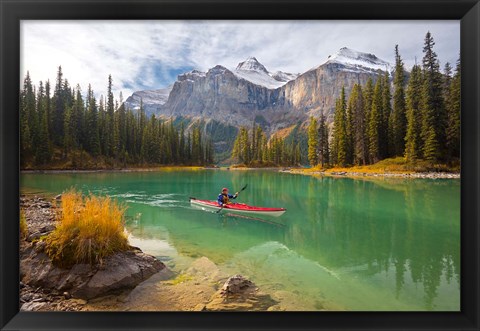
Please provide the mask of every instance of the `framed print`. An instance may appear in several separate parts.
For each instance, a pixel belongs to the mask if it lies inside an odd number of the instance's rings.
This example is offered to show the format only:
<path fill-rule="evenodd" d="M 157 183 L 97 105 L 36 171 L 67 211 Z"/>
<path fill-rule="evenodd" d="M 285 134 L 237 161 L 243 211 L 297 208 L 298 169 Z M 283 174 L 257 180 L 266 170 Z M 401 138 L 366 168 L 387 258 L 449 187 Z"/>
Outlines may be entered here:
<path fill-rule="evenodd" d="M 1 1 L 1 233 L 1 330 L 46 329 L 442 329 L 478 330 L 478 246 L 479 58 L 480 6 L 477 1 L 420 1 L 413 3 L 393 1 L 233 1 L 97 1 Z"/>

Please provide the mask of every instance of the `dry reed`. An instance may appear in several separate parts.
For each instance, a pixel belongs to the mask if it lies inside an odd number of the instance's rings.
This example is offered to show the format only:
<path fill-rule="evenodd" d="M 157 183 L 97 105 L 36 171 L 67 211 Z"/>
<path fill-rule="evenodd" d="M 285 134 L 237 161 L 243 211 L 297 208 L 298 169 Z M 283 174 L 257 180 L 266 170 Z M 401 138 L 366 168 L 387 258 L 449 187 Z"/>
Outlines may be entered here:
<path fill-rule="evenodd" d="M 61 207 L 57 214 L 57 227 L 46 239 L 46 252 L 57 265 L 68 266 L 78 263 L 101 263 L 103 258 L 116 252 L 127 250 L 128 242 L 124 229 L 124 214 L 127 207 L 108 197 L 98 197 L 91 194 L 85 197 L 74 189 L 62 193 Z"/>

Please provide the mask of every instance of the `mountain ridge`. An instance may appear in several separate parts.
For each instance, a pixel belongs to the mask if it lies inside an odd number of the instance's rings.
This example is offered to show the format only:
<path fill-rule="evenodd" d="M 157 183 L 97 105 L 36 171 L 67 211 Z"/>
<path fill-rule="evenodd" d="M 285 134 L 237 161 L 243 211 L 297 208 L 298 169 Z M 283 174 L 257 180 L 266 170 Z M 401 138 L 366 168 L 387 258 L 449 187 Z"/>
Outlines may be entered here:
<path fill-rule="evenodd" d="M 129 107 L 139 107 L 139 97 L 146 96 L 143 102 L 147 113 L 172 117 L 179 116 L 209 118 L 237 127 L 251 124 L 256 117 L 261 116 L 266 120 L 265 130 L 270 134 L 283 127 L 299 122 L 305 122 L 311 116 L 327 115 L 328 122 L 333 119 L 335 100 L 344 86 L 348 95 L 354 84 L 365 84 L 369 77 L 375 79 L 387 71 L 391 73 L 392 65 L 370 53 L 366 53 L 343 47 L 328 58 L 324 63 L 301 74 L 292 74 L 279 71 L 272 73 L 252 55 L 232 69 L 218 64 L 205 72 L 194 70 L 178 75 L 176 82 L 168 88 L 156 90 L 135 92 L 126 102 Z M 159 92 L 155 100 L 155 91 Z M 168 98 L 164 97 L 168 91 Z"/>

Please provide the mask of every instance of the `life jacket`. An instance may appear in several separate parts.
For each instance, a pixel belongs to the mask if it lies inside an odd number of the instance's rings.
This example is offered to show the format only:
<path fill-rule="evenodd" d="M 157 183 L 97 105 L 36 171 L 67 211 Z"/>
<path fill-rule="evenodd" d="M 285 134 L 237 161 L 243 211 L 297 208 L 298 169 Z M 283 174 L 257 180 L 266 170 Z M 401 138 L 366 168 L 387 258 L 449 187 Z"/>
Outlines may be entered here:
<path fill-rule="evenodd" d="M 223 198 L 223 202 L 224 204 L 228 204 L 230 203 L 229 201 L 228 192 L 226 195 L 222 193 L 223 194 L 221 194 Z"/>

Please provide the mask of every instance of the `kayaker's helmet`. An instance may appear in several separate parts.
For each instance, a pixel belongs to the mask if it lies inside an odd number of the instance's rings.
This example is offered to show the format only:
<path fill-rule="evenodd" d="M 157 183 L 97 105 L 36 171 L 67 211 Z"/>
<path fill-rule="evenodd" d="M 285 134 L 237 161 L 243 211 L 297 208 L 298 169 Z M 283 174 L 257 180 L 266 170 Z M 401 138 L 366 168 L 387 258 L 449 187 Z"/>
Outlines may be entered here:
<path fill-rule="evenodd" d="M 228 192 L 228 188 L 223 188 L 222 190 L 222 194 L 224 192 Z"/>

